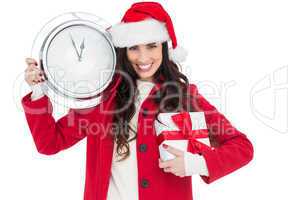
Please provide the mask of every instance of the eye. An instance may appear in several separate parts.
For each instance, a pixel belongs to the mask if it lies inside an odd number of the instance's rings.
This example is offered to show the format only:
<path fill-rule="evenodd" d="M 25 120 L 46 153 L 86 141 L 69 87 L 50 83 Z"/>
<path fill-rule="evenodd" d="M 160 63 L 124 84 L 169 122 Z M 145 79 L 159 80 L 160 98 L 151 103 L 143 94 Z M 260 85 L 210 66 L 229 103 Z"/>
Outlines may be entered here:
<path fill-rule="evenodd" d="M 150 44 L 146 46 L 150 49 L 156 48 L 158 46 L 155 44 Z"/>
<path fill-rule="evenodd" d="M 127 48 L 132 51 L 133 50 L 137 50 L 138 48 L 138 46 L 134 46 Z"/>

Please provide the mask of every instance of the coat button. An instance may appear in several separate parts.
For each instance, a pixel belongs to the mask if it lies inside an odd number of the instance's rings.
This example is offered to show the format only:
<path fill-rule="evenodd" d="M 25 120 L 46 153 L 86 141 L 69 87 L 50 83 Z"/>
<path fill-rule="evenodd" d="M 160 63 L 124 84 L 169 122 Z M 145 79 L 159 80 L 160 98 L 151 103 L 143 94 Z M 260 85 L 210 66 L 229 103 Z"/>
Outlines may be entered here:
<path fill-rule="evenodd" d="M 146 152 L 147 150 L 147 145 L 145 144 L 140 144 L 139 148 L 140 152 Z"/>
<path fill-rule="evenodd" d="M 146 108 L 144 108 L 142 113 L 145 118 L 148 114 L 148 109 Z"/>
<path fill-rule="evenodd" d="M 142 179 L 141 182 L 141 187 L 144 188 L 148 188 L 149 186 L 149 181 L 146 179 Z"/>

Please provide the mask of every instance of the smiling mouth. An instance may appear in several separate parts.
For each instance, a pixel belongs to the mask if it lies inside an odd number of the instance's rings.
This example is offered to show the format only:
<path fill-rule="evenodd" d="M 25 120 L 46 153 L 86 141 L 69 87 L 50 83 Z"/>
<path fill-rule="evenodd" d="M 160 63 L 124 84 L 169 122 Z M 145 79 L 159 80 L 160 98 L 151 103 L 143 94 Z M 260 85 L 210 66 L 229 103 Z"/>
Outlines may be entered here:
<path fill-rule="evenodd" d="M 137 64 L 138 69 L 142 71 L 149 71 L 147 70 L 151 69 L 151 67 L 153 63 L 145 65 L 139 65 Z"/>

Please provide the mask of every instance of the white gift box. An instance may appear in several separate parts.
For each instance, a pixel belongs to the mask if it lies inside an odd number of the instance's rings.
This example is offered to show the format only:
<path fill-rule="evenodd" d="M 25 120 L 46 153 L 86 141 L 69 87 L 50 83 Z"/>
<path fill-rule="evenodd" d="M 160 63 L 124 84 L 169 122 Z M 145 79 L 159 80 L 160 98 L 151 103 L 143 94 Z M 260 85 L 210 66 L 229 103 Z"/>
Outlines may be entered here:
<path fill-rule="evenodd" d="M 155 120 L 155 125 L 156 135 L 158 136 L 164 132 L 165 131 L 178 131 L 180 130 L 178 126 L 176 125 L 172 119 L 173 114 L 174 115 L 178 114 L 180 113 L 161 113 L 157 116 L 159 121 Z M 160 158 L 164 161 L 176 158 L 175 157 L 174 155 L 168 152 L 164 149 L 162 145 L 166 144 L 175 148 L 183 151 L 187 151 L 188 145 L 188 140 L 186 139 L 180 139 L 178 140 L 164 140 L 159 146 L 159 148 Z M 206 130 L 207 132 L 207 128 L 204 113 L 202 112 L 189 112 L 189 115 L 191 119 L 192 125 L 192 130 Z M 208 137 L 204 137 L 206 138 L 201 138 L 195 139 L 199 142 L 204 144 L 208 146 L 210 146 L 210 142 Z"/>

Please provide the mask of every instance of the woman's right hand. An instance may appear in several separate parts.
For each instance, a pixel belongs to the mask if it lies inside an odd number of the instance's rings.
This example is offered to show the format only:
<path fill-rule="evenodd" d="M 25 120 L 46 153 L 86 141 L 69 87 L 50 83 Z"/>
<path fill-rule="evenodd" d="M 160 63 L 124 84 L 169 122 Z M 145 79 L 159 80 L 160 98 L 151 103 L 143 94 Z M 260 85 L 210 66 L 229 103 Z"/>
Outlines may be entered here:
<path fill-rule="evenodd" d="M 25 72 L 25 81 L 31 86 L 35 85 L 35 84 L 43 82 L 45 80 L 44 73 L 41 69 L 38 68 L 38 64 L 36 60 L 32 58 L 26 58 L 27 69 L 26 67 Z"/>

